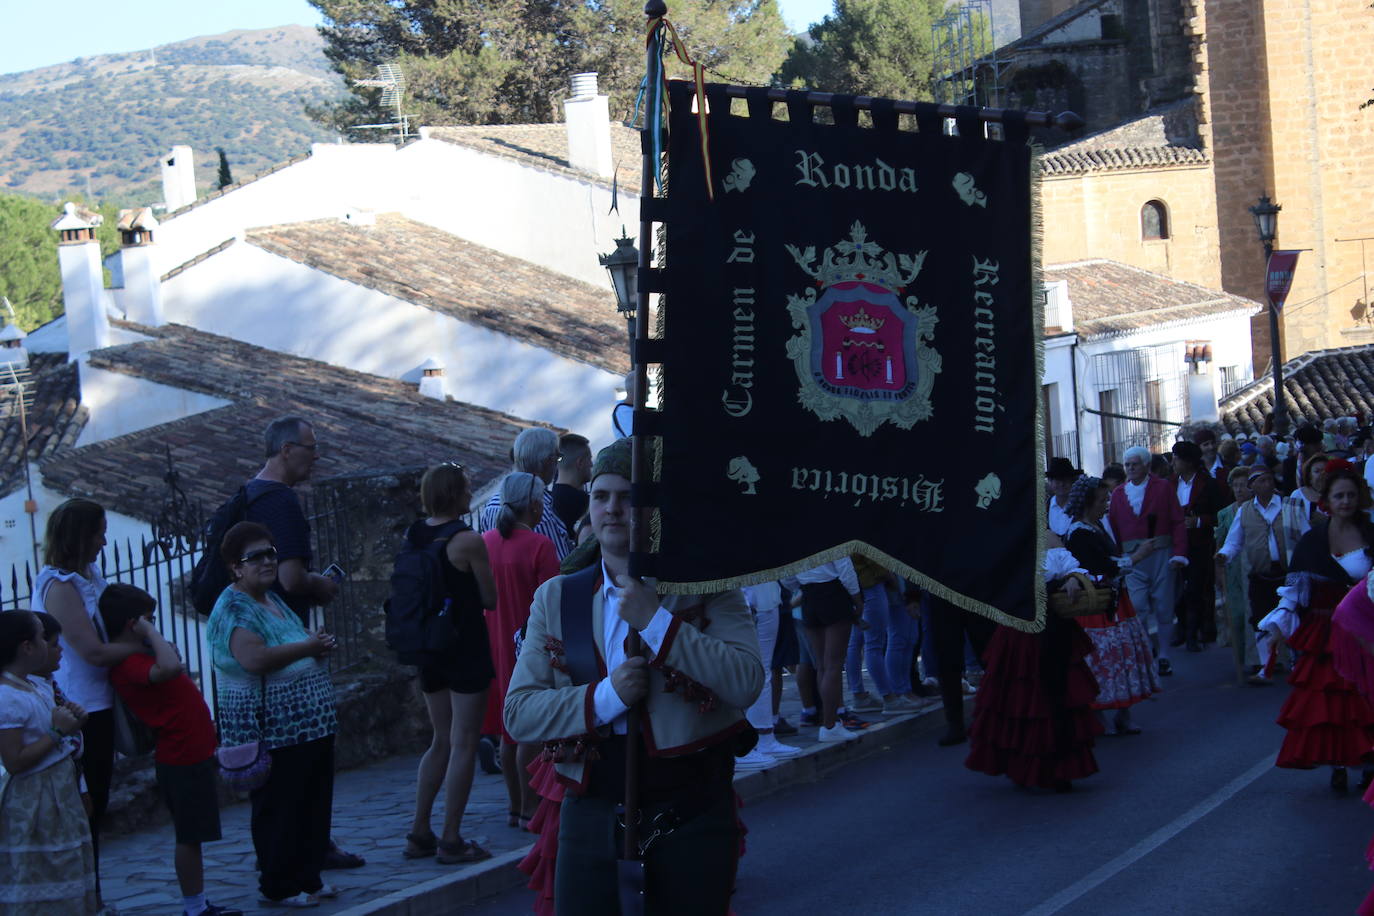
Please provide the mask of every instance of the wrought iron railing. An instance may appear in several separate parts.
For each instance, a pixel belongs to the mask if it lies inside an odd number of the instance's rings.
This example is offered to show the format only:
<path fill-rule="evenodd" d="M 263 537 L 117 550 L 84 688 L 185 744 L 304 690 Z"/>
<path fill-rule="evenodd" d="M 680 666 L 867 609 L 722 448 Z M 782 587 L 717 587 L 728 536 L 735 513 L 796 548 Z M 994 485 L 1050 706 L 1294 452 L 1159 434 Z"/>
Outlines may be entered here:
<path fill-rule="evenodd" d="M 154 620 L 160 632 L 178 647 L 189 675 L 196 683 L 214 715 L 217 711 L 214 671 L 206 638 L 206 619 L 195 611 L 189 589 L 190 576 L 204 548 L 199 531 L 177 530 L 169 515 L 165 512 L 153 525 L 154 539 L 141 538 L 136 549 L 131 539 L 107 545 L 96 564 L 107 583 L 122 582 L 142 588 L 158 601 Z M 365 640 L 369 616 L 354 600 L 354 587 L 345 579 L 335 600 L 324 608 L 313 609 L 312 626 L 323 626 L 338 637 L 337 647 L 326 660 L 333 674 L 369 660 Z M 306 515 L 311 524 L 314 556 L 328 563 L 331 558 L 349 556 L 350 534 L 339 499 L 333 493 L 314 493 L 302 500 Z M 12 566 L 7 575 L 0 576 L 0 611 L 30 607 L 37 572 L 26 562 L 22 567 Z M 206 516 L 196 507 L 184 507 L 180 519 L 198 521 Z M 175 491 L 175 480 L 168 483 Z"/>

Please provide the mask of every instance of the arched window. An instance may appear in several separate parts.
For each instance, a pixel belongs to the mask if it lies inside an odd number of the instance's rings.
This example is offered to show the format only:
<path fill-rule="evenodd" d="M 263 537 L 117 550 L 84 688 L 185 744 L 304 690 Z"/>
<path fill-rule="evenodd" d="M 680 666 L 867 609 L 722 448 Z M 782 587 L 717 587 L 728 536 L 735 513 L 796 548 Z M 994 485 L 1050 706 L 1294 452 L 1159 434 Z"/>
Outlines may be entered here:
<path fill-rule="evenodd" d="M 1141 235 L 1143 240 L 1157 240 L 1168 239 L 1170 236 L 1167 211 L 1164 204 L 1158 200 L 1150 200 L 1141 208 Z"/>

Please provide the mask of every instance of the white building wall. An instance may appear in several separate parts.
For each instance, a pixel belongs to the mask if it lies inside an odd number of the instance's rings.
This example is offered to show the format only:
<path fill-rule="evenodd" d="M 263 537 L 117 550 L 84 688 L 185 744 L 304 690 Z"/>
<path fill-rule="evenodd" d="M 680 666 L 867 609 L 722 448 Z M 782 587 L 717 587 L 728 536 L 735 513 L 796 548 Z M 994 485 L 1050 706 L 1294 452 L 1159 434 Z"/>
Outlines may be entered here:
<path fill-rule="evenodd" d="M 1078 421 L 1074 395 L 1073 356 L 1073 345 L 1077 339 L 1075 335 L 1065 335 L 1046 339 L 1042 386 L 1053 386 L 1046 429 L 1046 436 L 1062 435 L 1078 431 Z M 1075 461 L 1079 458 L 1076 453 L 1066 456 Z"/>
<path fill-rule="evenodd" d="M 44 486 L 38 465 L 32 462 L 29 467 L 37 510 L 32 531 L 29 516 L 23 509 L 28 495 L 22 484 L 18 490 L 0 498 L 0 598 L 7 606 L 11 595 L 11 570 L 17 568 L 20 592 L 25 592 L 24 571 L 26 562 L 36 575 L 35 552 L 38 564 L 42 564 L 42 542 L 49 514 L 69 497 Z M 122 553 L 126 539 L 137 548 L 141 538 L 152 536 L 147 522 L 107 511 L 107 540 L 112 546 L 117 540 Z"/>
<path fill-rule="evenodd" d="M 474 242 L 610 290 L 609 278 L 596 256 L 612 251 L 623 227 L 636 233 L 639 214 L 639 197 L 620 188 L 618 195 L 619 212 L 610 215 L 611 190 L 589 181 L 542 170 L 444 141 L 430 139 L 411 144 L 398 153 L 399 169 L 416 182 L 399 210 L 409 217 Z M 638 172 L 639 162 L 618 164 Z"/>
<path fill-rule="evenodd" d="M 313 144 L 310 157 L 163 221 L 157 231 L 156 264 L 161 275 L 231 238 L 240 237 L 249 228 L 342 216 L 345 210 L 358 208 L 379 210 L 398 209 L 403 199 L 397 192 L 400 180 L 395 157 L 397 149 L 390 144 Z"/>
<path fill-rule="evenodd" d="M 241 242 L 169 280 L 163 290 L 167 320 L 268 348 L 359 371 L 418 383 L 420 365 L 433 356 L 445 365 L 448 393 L 456 400 L 547 422 L 587 435 L 596 448 L 612 440 L 610 417 L 620 376 L 337 278 Z"/>
<path fill-rule="evenodd" d="M 204 394 L 165 385 L 134 376 L 93 367 L 84 360 L 79 363 L 82 404 L 89 410 L 89 418 L 76 444 L 77 448 L 178 420 L 188 416 L 230 405 L 230 401 Z"/>

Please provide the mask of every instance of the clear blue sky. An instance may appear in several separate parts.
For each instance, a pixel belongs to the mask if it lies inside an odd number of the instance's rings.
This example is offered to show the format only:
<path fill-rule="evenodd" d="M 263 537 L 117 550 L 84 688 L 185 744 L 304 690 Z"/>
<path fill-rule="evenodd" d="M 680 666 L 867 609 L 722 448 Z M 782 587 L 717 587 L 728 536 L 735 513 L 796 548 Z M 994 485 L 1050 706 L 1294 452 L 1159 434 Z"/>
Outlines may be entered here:
<path fill-rule="evenodd" d="M 304 0 L 136 0 L 130 3 L 112 3 L 107 0 L 68 0 L 57 4 L 27 0 L 0 0 L 0 22 L 8 39 L 0 49 L 0 73 L 17 72 L 94 54 L 131 52 L 196 36 L 247 28 L 265 28 L 295 23 L 315 26 L 320 21 L 317 11 Z M 798 31 L 826 16 L 833 9 L 833 0 L 778 0 L 788 25 Z"/>

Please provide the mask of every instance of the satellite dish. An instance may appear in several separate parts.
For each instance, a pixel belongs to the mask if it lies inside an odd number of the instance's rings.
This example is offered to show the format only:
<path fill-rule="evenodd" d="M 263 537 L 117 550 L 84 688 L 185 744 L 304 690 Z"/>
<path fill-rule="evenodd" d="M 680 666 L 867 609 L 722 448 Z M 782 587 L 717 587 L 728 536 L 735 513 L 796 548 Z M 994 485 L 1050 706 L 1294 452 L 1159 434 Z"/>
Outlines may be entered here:
<path fill-rule="evenodd" d="M 385 63 L 378 66 L 376 79 L 353 80 L 355 86 L 378 87 L 382 89 L 380 104 L 394 111 L 394 123 L 355 125 L 355 129 L 396 129 L 402 141 L 409 135 L 408 124 L 409 116 L 402 113 L 402 107 L 406 81 L 401 67 L 394 63 Z"/>

